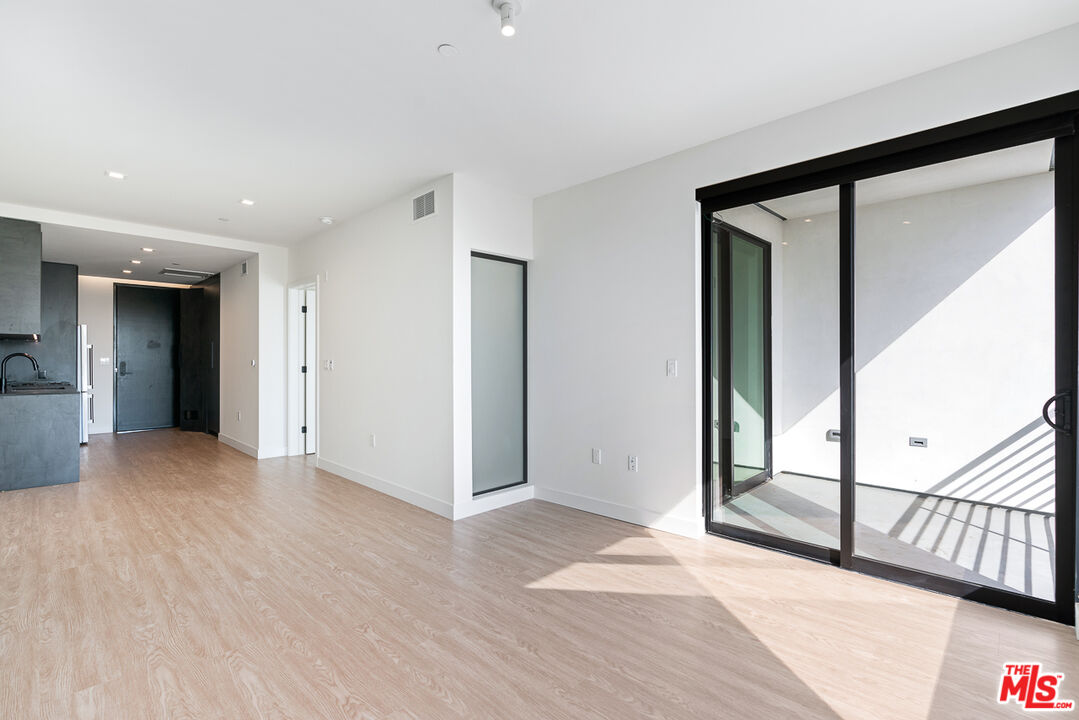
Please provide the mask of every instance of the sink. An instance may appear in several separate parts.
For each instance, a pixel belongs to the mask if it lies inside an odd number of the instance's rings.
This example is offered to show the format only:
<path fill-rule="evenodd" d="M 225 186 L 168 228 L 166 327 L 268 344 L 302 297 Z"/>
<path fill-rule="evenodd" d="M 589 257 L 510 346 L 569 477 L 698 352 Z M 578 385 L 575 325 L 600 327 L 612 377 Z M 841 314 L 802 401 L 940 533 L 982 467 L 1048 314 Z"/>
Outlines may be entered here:
<path fill-rule="evenodd" d="M 74 392 L 75 388 L 72 384 L 63 382 L 41 382 L 37 383 L 12 383 L 7 386 L 7 394 L 52 394 L 70 392 Z"/>

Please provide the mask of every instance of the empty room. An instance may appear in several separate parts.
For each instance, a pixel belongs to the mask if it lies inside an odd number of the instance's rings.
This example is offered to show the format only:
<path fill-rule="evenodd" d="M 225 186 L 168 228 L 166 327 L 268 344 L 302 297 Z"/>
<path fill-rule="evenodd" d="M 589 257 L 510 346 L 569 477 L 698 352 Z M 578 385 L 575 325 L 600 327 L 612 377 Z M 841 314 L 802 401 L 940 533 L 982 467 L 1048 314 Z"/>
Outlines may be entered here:
<path fill-rule="evenodd" d="M 894 720 L 1072 717 L 1079 695 L 1079 503 L 1079 4 L 1071 0 L 870 3 L 473 0 L 282 3 L 13 2 L 0 2 L 0 159 L 0 718 L 15 720 L 616 718 Z"/>

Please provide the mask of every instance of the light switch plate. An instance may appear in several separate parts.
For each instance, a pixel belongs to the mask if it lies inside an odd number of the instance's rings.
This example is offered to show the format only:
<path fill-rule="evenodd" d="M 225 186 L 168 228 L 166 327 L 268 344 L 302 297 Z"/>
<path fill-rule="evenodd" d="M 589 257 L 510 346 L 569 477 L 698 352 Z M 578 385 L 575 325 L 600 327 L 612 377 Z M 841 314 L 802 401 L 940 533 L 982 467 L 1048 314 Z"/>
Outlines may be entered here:
<path fill-rule="evenodd" d="M 668 359 L 666 362 L 666 375 L 669 377 L 678 377 L 678 363 L 677 359 Z"/>
<path fill-rule="evenodd" d="M 598 465 L 602 464 L 602 450 L 598 448 L 592 448 L 592 463 Z"/>

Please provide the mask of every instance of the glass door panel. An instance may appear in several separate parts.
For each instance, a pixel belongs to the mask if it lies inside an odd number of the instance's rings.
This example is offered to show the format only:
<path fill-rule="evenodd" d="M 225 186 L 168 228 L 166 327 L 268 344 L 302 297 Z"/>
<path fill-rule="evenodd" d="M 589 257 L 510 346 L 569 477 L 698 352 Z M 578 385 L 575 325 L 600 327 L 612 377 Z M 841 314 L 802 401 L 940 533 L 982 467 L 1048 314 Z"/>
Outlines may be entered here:
<path fill-rule="evenodd" d="M 839 370 L 838 189 L 829 188 L 721 211 L 712 233 L 710 252 L 710 326 L 712 492 L 709 518 L 711 530 L 767 542 L 769 537 L 830 550 L 839 548 Z"/>
<path fill-rule="evenodd" d="M 1056 434 L 1042 418 L 1042 406 L 1055 392 L 1054 178 L 1051 140 L 865 180 L 856 185 L 855 281 L 856 343 L 855 555 L 947 578 L 1047 600 L 1054 599 Z"/>
<path fill-rule="evenodd" d="M 766 295 L 768 259 L 766 255 L 769 247 L 732 232 L 729 236 L 729 253 L 731 269 L 730 290 L 731 426 L 731 448 L 733 465 L 731 496 L 737 496 L 770 479 L 770 441 L 767 417 L 770 411 L 770 388 L 766 382 L 767 369 L 766 336 L 769 320 L 766 311 L 769 299 Z"/>

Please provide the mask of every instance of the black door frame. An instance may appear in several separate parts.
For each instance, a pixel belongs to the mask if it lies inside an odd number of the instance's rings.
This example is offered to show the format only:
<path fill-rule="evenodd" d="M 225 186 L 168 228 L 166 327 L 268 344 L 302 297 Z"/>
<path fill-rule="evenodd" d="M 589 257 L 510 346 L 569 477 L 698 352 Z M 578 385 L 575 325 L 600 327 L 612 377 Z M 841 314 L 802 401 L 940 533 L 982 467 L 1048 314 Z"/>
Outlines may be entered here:
<path fill-rule="evenodd" d="M 721 401 L 720 440 L 722 445 L 720 473 L 723 499 L 733 498 L 733 446 L 734 420 L 733 416 L 732 307 L 732 235 L 762 249 L 763 253 L 762 314 L 764 324 L 763 343 L 764 408 L 765 468 L 758 474 L 742 483 L 742 493 L 767 481 L 772 475 L 772 352 L 771 323 L 772 318 L 771 297 L 771 244 L 737 227 L 721 221 L 713 222 L 721 257 L 718 293 L 723 299 L 722 346 L 719 384 Z"/>
<path fill-rule="evenodd" d="M 695 195 L 701 208 L 702 305 L 703 449 L 704 511 L 707 531 L 815 559 L 848 569 L 1069 624 L 1075 624 L 1077 558 L 1076 517 L 1077 435 L 1075 431 L 1076 385 L 1079 378 L 1079 145 L 1075 137 L 1079 115 L 1079 92 L 1073 92 L 967 120 L 698 189 Z M 854 541 L 855 497 L 855 276 L 855 182 L 865 179 L 1048 139 L 1055 139 L 1055 309 L 1056 321 L 1055 370 L 1056 392 L 1065 399 L 1058 403 L 1058 428 L 1056 432 L 1056 595 L 1052 601 L 936 575 L 857 556 Z M 713 214 L 726 209 L 828 187 L 840 188 L 840 331 L 839 354 L 841 419 L 841 475 L 840 549 L 828 548 L 715 522 L 712 516 L 712 431 L 710 332 L 710 252 Z"/>

